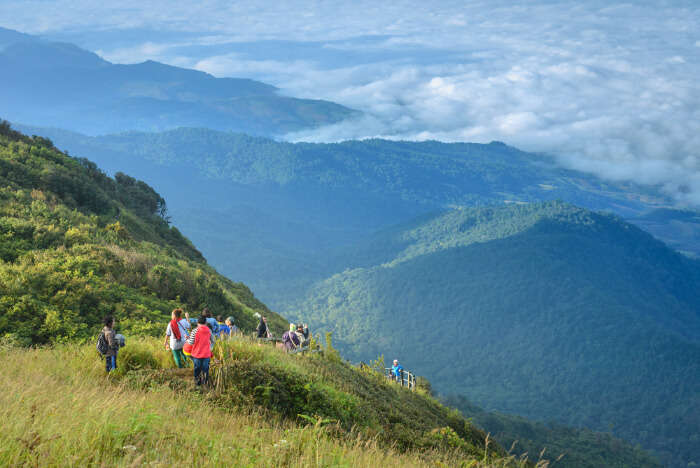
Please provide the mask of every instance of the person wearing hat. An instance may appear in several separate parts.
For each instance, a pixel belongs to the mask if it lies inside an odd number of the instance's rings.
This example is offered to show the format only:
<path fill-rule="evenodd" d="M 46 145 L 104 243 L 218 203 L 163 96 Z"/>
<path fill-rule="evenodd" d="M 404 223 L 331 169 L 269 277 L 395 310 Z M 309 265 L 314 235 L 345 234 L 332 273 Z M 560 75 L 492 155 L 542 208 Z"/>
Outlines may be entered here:
<path fill-rule="evenodd" d="M 296 335 L 295 330 L 295 324 L 291 323 L 289 325 L 289 331 L 286 331 L 282 336 L 282 340 L 284 348 L 287 352 L 294 350 L 298 347 L 300 343 Z"/>

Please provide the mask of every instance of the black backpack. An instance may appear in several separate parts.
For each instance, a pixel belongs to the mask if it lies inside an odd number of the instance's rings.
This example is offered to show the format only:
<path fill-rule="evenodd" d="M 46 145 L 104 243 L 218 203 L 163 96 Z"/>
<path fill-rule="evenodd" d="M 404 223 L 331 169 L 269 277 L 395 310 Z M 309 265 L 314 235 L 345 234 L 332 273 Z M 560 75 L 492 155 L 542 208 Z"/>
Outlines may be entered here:
<path fill-rule="evenodd" d="M 108 351 L 108 345 L 104 332 L 101 332 L 98 337 L 97 341 L 96 348 L 98 352 L 99 353 L 104 356 Z"/>

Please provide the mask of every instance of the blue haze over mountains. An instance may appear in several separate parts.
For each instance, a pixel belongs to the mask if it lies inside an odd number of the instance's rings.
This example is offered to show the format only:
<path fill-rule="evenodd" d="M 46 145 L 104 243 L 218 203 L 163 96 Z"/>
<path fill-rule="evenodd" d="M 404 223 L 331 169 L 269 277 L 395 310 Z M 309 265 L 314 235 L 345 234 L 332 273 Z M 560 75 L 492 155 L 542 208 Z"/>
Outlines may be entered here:
<path fill-rule="evenodd" d="M 443 391 L 455 392 L 468 382 L 467 396 L 488 407 L 605 430 L 607 424 L 619 425 L 614 433 L 653 449 L 675 467 L 698 459 L 698 375 L 697 294 L 693 293 L 698 263 L 672 252 L 620 220 L 572 210 L 577 221 L 560 225 L 543 215 L 544 223 L 472 244 L 451 244 L 468 226 L 443 234 L 428 230 L 415 256 L 401 262 L 394 256 L 408 246 L 407 233 L 433 221 L 469 212 L 467 207 L 512 205 L 503 216 L 517 225 L 524 215 L 513 207 L 545 200 L 562 200 L 588 209 L 610 211 L 638 224 L 692 258 L 700 252 L 700 217 L 694 209 L 675 210 L 676 203 L 693 200 L 695 175 L 690 171 L 687 179 L 639 178 L 645 185 L 628 182 L 630 172 L 608 180 L 559 166 L 561 159 L 522 151 L 501 143 L 481 144 L 391 141 L 379 139 L 328 144 L 291 143 L 215 130 L 225 130 L 318 141 L 343 135 L 366 136 L 367 115 L 333 103 L 283 96 L 271 85 L 247 79 L 222 79 L 153 62 L 119 66 L 69 44 L 53 44 L 3 30 L 0 43 L 21 42 L 23 46 L 0 47 L 0 65 L 16 72 L 3 74 L 3 108 L 3 117 L 17 122 L 22 130 L 51 137 L 59 147 L 92 160 L 111 172 L 122 171 L 148 181 L 168 200 L 172 217 L 217 268 L 231 278 L 248 282 L 263 300 L 294 318 L 309 318 L 336 332 L 343 349 L 356 359 L 373 358 L 383 348 L 407 357 Z M 278 73 L 281 60 L 299 61 L 287 73 L 291 75 L 306 66 L 304 58 L 312 55 L 331 73 L 335 65 L 371 62 L 401 65 L 402 54 L 376 46 L 397 37 L 379 34 L 353 38 L 349 47 L 340 36 L 334 42 L 255 40 L 168 47 L 168 52 L 185 57 L 216 48 L 218 60 L 178 63 L 227 73 L 240 57 L 266 56 L 271 62 L 254 72 L 257 77 Z M 354 320 L 364 314 L 391 328 L 385 317 L 405 313 L 410 326 L 439 318 L 438 312 L 483 335 L 472 343 L 502 354 L 504 365 L 487 370 L 467 361 L 450 376 L 444 361 L 427 363 L 393 340 L 377 337 L 371 350 L 358 351 L 358 344 L 373 325 Z M 571 372 L 587 386 L 601 377 L 622 393 L 649 385 L 652 400 L 672 393 L 673 408 L 652 401 L 625 410 L 635 425 L 625 425 L 621 399 L 591 410 L 591 396 L 598 390 L 588 388 L 583 396 L 568 392 L 558 402 L 569 399 L 570 414 L 553 404 L 538 412 L 535 394 L 551 399 L 572 389 L 560 384 L 571 376 L 555 372 L 548 394 L 522 371 L 547 372 L 542 362 L 563 370 L 568 363 L 547 360 L 533 324 L 550 328 L 547 344 L 562 346 L 551 334 L 581 331 L 582 349 L 591 352 L 591 341 L 604 344 L 586 359 L 571 360 Z M 659 267 L 651 288 L 662 300 L 649 299 L 649 312 L 675 311 L 664 320 L 641 320 L 643 325 L 626 334 L 625 324 L 634 321 L 634 291 L 635 253 L 643 253 L 643 265 Z M 570 293 L 578 301 L 595 298 L 587 307 L 566 304 L 565 294 L 547 308 L 527 310 L 533 321 L 516 315 L 513 307 L 493 308 L 500 296 L 525 303 L 542 288 L 571 292 L 585 283 L 584 293 Z M 480 276 L 467 265 L 479 265 L 503 280 L 484 296 L 486 316 L 472 317 L 459 305 L 476 299 L 473 284 Z M 644 357 L 644 340 L 650 339 L 661 350 L 658 359 L 636 362 L 614 343 L 631 337 Z M 544 271 L 539 285 L 514 276 L 525 289 L 509 292 L 509 258 L 516 267 L 532 267 L 531 278 Z M 63 32 L 53 38 L 121 45 L 119 35 Z M 614 253 L 606 275 L 586 265 L 585 253 L 566 254 L 581 247 L 595 261 L 601 252 Z M 540 363 L 507 364 L 505 357 L 522 351 L 521 346 L 536 349 L 543 359 Z M 495 324 L 508 331 L 510 317 L 530 332 L 523 337 L 498 335 Z M 42 67 L 53 90 L 23 79 Z M 64 78 L 84 78 L 94 72 L 94 86 L 67 87 Z M 502 393 L 498 386 L 505 379 L 524 379 L 512 394 Z M 413 127 L 398 125 L 387 136 L 419 136 Z M 667 371 L 662 385 L 647 368 L 652 361 Z M 615 379 L 620 368 L 640 370 L 639 379 Z M 411 109 L 407 96 L 390 96 L 391 106 Z M 430 48 L 413 55 L 413 63 L 430 62 Z M 576 315 L 584 309 L 591 325 L 576 328 Z M 455 134 L 437 129 L 422 136 L 453 139 Z M 595 360 L 613 351 L 617 353 L 613 367 Z M 160 39 L 187 42 L 187 34 L 165 34 Z M 674 417 L 685 425 L 687 432 L 667 427 Z M 544 258 L 557 260 L 542 270 L 533 267 Z M 156 133 L 131 132 L 105 135 L 126 130 L 169 130 Z M 104 90 L 104 75 L 120 85 Z M 682 284 L 683 300 L 673 300 L 677 284 Z M 311 88 L 302 91 L 302 97 L 314 98 Z M 488 258 L 500 258 L 499 265 L 489 265 Z M 618 281 L 611 271 L 629 275 Z M 477 327 L 479 320 L 488 320 L 486 329 Z M 647 415 L 652 425 L 637 423 Z M 141 38 L 145 40 L 153 33 L 144 29 Z M 577 353 L 576 342 L 566 355 Z M 363 43 L 372 53 L 361 52 Z M 131 43 L 121 50 L 128 55 Z"/>
<path fill-rule="evenodd" d="M 62 127 L 90 134 L 98 134 L 134 130 L 160 130 L 186 126 L 197 126 L 267 135 L 273 135 L 339 121 L 354 114 L 352 110 L 327 101 L 297 99 L 279 95 L 276 87 L 248 79 L 216 78 L 203 72 L 179 68 L 151 61 L 130 65 L 113 64 L 92 53 L 68 43 L 52 42 L 0 28 L 0 66 L 3 70 L 0 93 L 5 118 L 52 127 Z"/>

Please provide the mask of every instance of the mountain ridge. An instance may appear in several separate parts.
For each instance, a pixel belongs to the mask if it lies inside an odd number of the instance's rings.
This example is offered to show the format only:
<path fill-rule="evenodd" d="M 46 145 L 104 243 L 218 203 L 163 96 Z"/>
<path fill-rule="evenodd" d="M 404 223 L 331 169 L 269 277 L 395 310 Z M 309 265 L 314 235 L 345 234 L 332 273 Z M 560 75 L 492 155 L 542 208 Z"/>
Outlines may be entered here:
<path fill-rule="evenodd" d="M 90 134 L 99 134 L 130 130 L 160 130 L 184 126 L 204 126 L 226 130 L 237 130 L 255 134 L 272 135 L 333 123 L 359 114 L 355 111 L 329 101 L 300 99 L 281 95 L 276 87 L 246 78 L 217 78 L 204 72 L 172 66 L 149 60 L 136 64 L 114 64 L 93 53 L 68 43 L 52 42 L 6 29 L 0 29 L 0 66 L 4 71 L 0 78 L 0 98 L 4 103 L 3 116 L 14 121 L 21 121 L 43 126 L 58 126 Z"/>

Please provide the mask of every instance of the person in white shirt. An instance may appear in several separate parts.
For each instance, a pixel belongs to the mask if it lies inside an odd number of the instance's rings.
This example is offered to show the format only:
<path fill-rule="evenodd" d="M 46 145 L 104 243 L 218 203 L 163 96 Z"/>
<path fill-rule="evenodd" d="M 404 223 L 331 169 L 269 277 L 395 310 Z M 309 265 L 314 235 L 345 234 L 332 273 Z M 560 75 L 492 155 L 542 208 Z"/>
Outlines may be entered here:
<path fill-rule="evenodd" d="M 190 327 L 189 314 L 185 312 L 185 319 L 182 318 L 183 310 L 179 308 L 172 310 L 171 319 L 166 329 L 165 343 L 165 348 L 171 350 L 173 355 L 174 361 L 178 368 L 182 368 L 187 366 L 187 360 L 183 352 L 183 347 L 187 339 Z"/>

